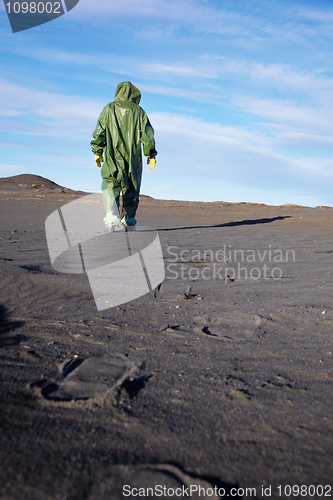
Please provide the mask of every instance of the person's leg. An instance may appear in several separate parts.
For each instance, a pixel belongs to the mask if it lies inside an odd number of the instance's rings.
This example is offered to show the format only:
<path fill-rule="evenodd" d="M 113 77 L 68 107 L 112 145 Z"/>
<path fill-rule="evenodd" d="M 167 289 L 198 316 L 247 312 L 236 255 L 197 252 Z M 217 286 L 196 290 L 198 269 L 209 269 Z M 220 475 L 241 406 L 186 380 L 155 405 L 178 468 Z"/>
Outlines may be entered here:
<path fill-rule="evenodd" d="M 135 226 L 137 221 L 135 217 L 139 202 L 139 195 L 133 191 L 129 191 L 124 195 L 123 193 L 123 204 L 125 211 L 125 215 L 123 219 L 124 220 L 126 225 L 129 226 Z"/>
<path fill-rule="evenodd" d="M 103 179 L 102 186 L 102 190 L 103 202 L 106 214 L 104 220 L 106 227 L 110 228 L 120 222 L 119 207 L 119 197 L 121 189 L 120 184 L 115 181 L 111 179 L 107 180 Z"/>

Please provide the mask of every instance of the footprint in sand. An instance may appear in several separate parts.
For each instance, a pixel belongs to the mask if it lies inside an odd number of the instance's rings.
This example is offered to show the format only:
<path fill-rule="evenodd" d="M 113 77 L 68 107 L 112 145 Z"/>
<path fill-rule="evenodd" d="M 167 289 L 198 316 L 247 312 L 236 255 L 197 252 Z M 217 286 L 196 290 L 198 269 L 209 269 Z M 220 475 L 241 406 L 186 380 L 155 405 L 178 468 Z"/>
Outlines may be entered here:
<path fill-rule="evenodd" d="M 257 329 L 261 324 L 262 318 L 255 314 L 246 313 L 236 310 L 238 311 L 227 311 L 221 316 L 210 318 L 206 316 L 199 316 L 194 318 L 196 326 L 193 329 L 195 333 L 198 333 L 223 340 L 231 340 L 238 341 L 250 339 L 255 333 Z"/>
<path fill-rule="evenodd" d="M 167 464 L 146 465 L 123 465 L 111 467 L 108 474 L 109 479 L 93 485 L 91 494 L 87 500 L 108 500 L 112 498 L 120 498 L 124 495 L 131 498 L 145 494 L 151 498 L 180 498 L 180 493 L 182 493 L 181 498 L 189 496 L 194 500 L 217 500 L 223 496 L 230 496 L 230 492 L 233 486 L 218 479 L 201 477 L 183 472 L 178 466 Z M 153 491 L 157 492 L 155 496 L 150 496 Z M 233 498 L 240 498 L 238 495 Z"/>
<path fill-rule="evenodd" d="M 90 357 L 86 359 L 77 357 L 62 365 L 60 378 L 42 387 L 41 394 L 45 399 L 57 401 L 64 401 L 83 400 L 106 397 L 119 386 L 137 370 L 137 367 L 129 361 L 120 356 L 113 356 L 109 357 Z M 34 386 L 38 387 L 38 381 L 30 387 Z"/>

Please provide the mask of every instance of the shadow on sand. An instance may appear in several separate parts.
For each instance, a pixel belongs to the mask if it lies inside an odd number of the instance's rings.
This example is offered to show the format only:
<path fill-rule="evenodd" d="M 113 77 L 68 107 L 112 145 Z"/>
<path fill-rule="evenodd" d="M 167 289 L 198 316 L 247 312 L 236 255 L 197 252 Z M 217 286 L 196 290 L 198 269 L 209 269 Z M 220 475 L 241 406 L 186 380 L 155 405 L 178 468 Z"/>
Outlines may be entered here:
<path fill-rule="evenodd" d="M 3 335 L 11 331 L 21 327 L 24 325 L 24 321 L 10 321 L 8 315 L 6 308 L 2 305 L 0 305 L 0 348 L 17 345 L 21 342 L 27 338 L 22 335 L 9 336 L 3 337 Z"/>
<path fill-rule="evenodd" d="M 250 225 L 270 223 L 279 220 L 284 220 L 293 216 L 280 216 L 272 218 L 264 218 L 258 219 L 237 221 L 220 224 L 213 225 L 209 226 L 189 226 L 169 228 L 155 229 L 157 231 L 170 231 L 188 229 L 201 229 L 216 228 L 229 227 L 246 225 Z"/>

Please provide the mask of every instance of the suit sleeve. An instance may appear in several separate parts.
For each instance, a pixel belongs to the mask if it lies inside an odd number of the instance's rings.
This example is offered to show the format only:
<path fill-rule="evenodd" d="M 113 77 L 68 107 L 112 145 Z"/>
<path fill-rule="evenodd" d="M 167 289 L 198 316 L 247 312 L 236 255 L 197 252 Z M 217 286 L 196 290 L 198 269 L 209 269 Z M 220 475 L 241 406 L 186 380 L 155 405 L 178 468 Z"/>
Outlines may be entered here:
<path fill-rule="evenodd" d="M 91 144 L 92 152 L 96 155 L 102 155 L 103 151 L 106 146 L 106 135 L 105 118 L 106 112 L 105 108 L 104 108 L 98 119 L 97 124 L 95 130 L 92 135 L 93 135 L 93 141 L 92 139 Z"/>
<path fill-rule="evenodd" d="M 157 155 L 157 152 L 155 148 L 154 130 L 150 122 L 146 113 L 142 109 L 141 126 L 141 141 L 143 145 L 144 155 L 148 157 L 153 157 Z"/>

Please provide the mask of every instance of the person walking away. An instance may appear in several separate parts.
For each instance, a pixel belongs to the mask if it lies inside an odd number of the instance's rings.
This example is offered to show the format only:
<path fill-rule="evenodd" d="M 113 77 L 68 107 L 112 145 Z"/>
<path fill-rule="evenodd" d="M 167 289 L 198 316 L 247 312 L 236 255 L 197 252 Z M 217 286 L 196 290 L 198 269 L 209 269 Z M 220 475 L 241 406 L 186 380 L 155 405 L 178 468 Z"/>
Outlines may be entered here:
<path fill-rule="evenodd" d="M 142 173 L 142 160 L 141 143 L 143 147 L 143 151 L 151 170 L 155 165 L 157 152 L 155 148 L 154 131 L 146 113 L 139 105 L 142 93 L 130 82 L 122 82 L 117 85 L 114 101 L 105 106 L 98 119 L 91 143 L 92 151 L 95 155 L 95 163 L 99 168 L 103 162 L 101 170 L 103 202 L 106 214 L 104 221 L 106 228 L 113 230 L 124 226 L 126 230 L 135 230 L 136 221 L 136 212 L 138 207 Z M 123 210 L 120 217 L 119 210 L 119 198 L 121 191 L 123 200 Z"/>

